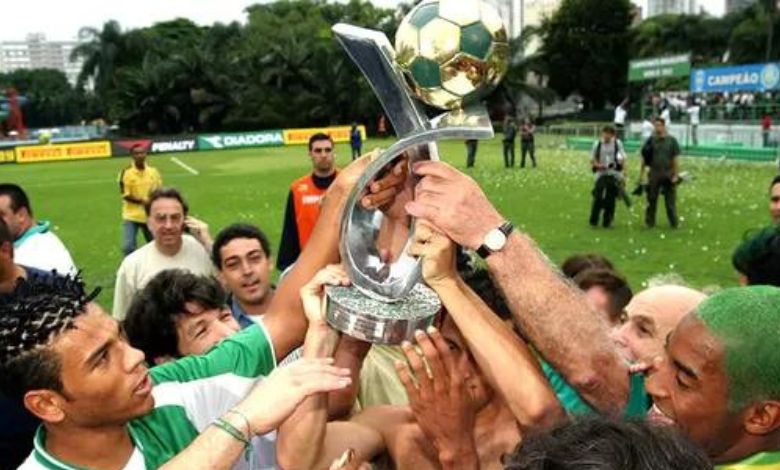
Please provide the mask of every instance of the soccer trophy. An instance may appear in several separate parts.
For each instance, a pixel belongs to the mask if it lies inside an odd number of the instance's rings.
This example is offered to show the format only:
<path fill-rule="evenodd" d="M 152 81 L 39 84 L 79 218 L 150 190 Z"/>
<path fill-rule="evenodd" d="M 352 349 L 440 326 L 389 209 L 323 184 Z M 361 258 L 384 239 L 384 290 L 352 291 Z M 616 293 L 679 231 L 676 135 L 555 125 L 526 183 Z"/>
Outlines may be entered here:
<path fill-rule="evenodd" d="M 464 140 L 492 138 L 494 134 L 487 110 L 480 102 L 505 74 L 509 49 L 506 31 L 498 12 L 488 3 L 478 0 L 425 0 L 413 8 L 403 20 L 396 34 L 395 49 L 383 33 L 343 24 L 334 25 L 333 33 L 368 80 L 398 136 L 398 141 L 371 162 L 348 198 L 340 226 L 340 255 L 353 285 L 347 287 L 333 286 L 328 288 L 327 320 L 333 327 L 346 334 L 372 343 L 395 344 L 411 339 L 415 331 L 429 326 L 441 308 L 441 303 L 433 291 L 422 283 L 420 261 L 406 253 L 414 228 L 414 221 L 403 213 L 403 202 L 411 198 L 416 180 L 410 168 L 417 160 L 438 160 L 437 141 L 448 139 Z M 361 203 L 368 185 L 401 166 L 408 180 L 391 208 L 368 209 Z M 435 109 L 440 113 L 430 120 L 426 111 Z"/>

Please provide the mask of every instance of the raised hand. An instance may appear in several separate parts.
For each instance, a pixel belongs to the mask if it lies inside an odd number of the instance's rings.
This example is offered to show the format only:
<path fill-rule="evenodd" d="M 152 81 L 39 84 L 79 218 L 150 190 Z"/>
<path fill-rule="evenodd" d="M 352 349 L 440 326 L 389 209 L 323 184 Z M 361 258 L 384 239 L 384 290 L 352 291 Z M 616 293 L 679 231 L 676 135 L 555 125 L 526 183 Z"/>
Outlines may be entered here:
<path fill-rule="evenodd" d="M 415 200 L 406 205 L 406 210 L 410 215 L 427 221 L 459 245 L 475 250 L 482 245 L 485 235 L 491 230 L 499 226 L 504 220 L 487 198 L 479 186 L 473 179 L 441 161 L 425 161 L 416 163 L 413 168 L 414 173 L 422 178 L 415 188 Z"/>
<path fill-rule="evenodd" d="M 310 325 L 325 325 L 325 310 L 324 285 L 344 286 L 349 285 L 350 282 L 345 270 L 341 265 L 330 265 L 321 270 L 305 285 L 300 290 L 300 295 L 305 315 Z"/>
<path fill-rule="evenodd" d="M 418 220 L 416 224 L 413 239 L 408 249 L 409 255 L 421 257 L 422 263 L 422 274 L 426 283 L 434 289 L 443 282 L 457 280 L 456 255 L 455 244 L 445 235 L 437 230 L 429 223 L 423 220 Z"/>
<path fill-rule="evenodd" d="M 396 363 L 396 369 L 409 397 L 410 406 L 421 429 L 437 450 L 440 462 L 447 468 L 454 461 L 456 456 L 464 460 L 472 461 L 476 459 L 476 451 L 473 434 L 476 411 L 463 379 L 455 364 L 455 360 L 448 346 L 439 331 L 432 327 L 427 334 L 419 330 L 415 336 L 420 353 L 407 341 L 402 346 L 408 365 L 400 361 Z"/>
<path fill-rule="evenodd" d="M 349 369 L 334 367 L 332 358 L 314 359 L 308 359 L 304 358 L 294 362 L 287 366 L 275 369 L 271 374 L 256 386 L 250 393 L 235 409 L 247 417 L 253 434 L 257 435 L 264 434 L 279 427 L 295 410 L 300 403 L 307 397 L 316 393 L 340 390 L 350 385 Z"/>

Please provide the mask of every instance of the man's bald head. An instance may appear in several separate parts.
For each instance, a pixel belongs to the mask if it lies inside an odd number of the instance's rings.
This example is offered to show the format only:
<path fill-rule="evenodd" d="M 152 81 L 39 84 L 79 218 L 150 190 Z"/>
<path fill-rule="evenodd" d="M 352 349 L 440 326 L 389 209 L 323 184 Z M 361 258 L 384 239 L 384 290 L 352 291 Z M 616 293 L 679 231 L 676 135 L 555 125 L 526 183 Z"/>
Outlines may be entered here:
<path fill-rule="evenodd" d="M 626 307 L 626 322 L 615 332 L 615 338 L 625 357 L 630 361 L 642 361 L 649 362 L 662 354 L 664 342 L 667 336 L 677 325 L 683 317 L 692 311 L 705 299 L 706 295 L 698 291 L 687 287 L 675 285 L 666 285 L 646 289 L 634 296 Z"/>

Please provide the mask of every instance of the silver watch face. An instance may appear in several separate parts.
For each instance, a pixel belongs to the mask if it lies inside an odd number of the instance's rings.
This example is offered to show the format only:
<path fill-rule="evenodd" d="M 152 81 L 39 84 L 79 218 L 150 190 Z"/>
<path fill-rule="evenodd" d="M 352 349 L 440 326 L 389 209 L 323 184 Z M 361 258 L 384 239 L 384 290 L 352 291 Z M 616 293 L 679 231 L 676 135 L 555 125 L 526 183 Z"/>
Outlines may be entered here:
<path fill-rule="evenodd" d="M 493 229 L 486 235 L 485 240 L 485 246 L 492 251 L 498 251 L 502 249 L 506 243 L 507 239 L 506 235 L 502 231 L 498 229 Z"/>

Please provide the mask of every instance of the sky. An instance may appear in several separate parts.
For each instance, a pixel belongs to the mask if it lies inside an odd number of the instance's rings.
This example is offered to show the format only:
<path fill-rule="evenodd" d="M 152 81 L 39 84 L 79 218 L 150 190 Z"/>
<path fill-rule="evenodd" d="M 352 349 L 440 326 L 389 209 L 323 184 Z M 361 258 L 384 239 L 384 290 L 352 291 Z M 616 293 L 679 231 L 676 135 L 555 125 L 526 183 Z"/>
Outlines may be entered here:
<path fill-rule="evenodd" d="M 124 29 L 144 27 L 157 22 L 184 16 L 199 24 L 208 25 L 217 22 L 241 21 L 247 19 L 243 9 L 259 0 L 136 0 L 130 1 L 106 0 L 10 0 L 11 5 L 19 6 L 19 13 L 14 14 L 15 7 L 5 7 L 0 24 L 0 41 L 22 40 L 30 33 L 43 32 L 49 40 L 66 40 L 75 39 L 80 28 L 84 26 L 100 27 L 108 19 L 117 19 Z M 702 5 L 713 14 L 722 14 L 725 0 L 697 0 L 698 4 Z M 384 7 L 394 7 L 400 0 L 370 0 L 376 5 Z M 634 0 L 645 9 L 647 0 Z"/>

